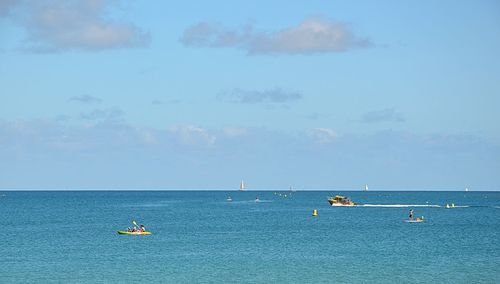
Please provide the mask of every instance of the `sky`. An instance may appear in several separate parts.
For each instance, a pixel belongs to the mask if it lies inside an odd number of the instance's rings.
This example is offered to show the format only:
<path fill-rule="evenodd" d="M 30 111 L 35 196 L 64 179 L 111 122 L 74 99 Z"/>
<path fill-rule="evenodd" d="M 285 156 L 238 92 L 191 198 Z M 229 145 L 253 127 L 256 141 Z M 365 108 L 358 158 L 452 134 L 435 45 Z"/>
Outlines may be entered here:
<path fill-rule="evenodd" d="M 461 1 L 175 1 L 61 0 L 22 1 L 0 0 L 0 189 L 237 189 L 242 179 L 249 189 L 362 189 L 366 183 L 371 189 L 411 190 L 500 190 L 500 2 L 493 0 Z"/>

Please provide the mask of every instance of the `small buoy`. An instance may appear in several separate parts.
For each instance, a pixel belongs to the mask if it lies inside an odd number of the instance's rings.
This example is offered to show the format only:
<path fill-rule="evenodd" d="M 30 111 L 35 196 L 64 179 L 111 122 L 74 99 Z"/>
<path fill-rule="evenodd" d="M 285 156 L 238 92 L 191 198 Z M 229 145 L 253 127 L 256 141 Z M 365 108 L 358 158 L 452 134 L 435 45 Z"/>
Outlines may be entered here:
<path fill-rule="evenodd" d="M 312 216 L 316 216 L 314 217 L 318 216 L 317 210 L 315 209 L 314 208 L 312 215 Z"/>

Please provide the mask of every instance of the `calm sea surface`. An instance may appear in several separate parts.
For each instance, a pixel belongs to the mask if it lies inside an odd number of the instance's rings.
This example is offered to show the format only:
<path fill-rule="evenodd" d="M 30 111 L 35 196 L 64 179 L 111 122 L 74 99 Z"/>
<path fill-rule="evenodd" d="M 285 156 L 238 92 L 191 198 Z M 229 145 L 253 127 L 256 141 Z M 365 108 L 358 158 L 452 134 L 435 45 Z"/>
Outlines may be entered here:
<path fill-rule="evenodd" d="M 128 283 L 142 281 L 156 283 L 500 283 L 500 192 L 291 192 L 160 191 L 72 192 L 24 192 L 0 191 L 0 216 L 3 228 L 0 232 L 0 283 Z M 350 207 L 330 207 L 325 196 L 336 194 L 348 195 L 356 202 L 368 206 Z M 149 236 L 118 235 L 116 231 L 132 226 L 132 220 L 142 223 L 154 234 Z M 425 223 L 405 223 L 410 208 L 414 209 L 414 216 L 425 216 Z M 444 208 L 445 203 L 469 207 Z M 313 208 L 318 210 L 319 217 L 311 217 Z M 233 202 L 226 202 L 228 194 L 233 198 Z M 257 195 L 261 201 L 255 202 Z"/>

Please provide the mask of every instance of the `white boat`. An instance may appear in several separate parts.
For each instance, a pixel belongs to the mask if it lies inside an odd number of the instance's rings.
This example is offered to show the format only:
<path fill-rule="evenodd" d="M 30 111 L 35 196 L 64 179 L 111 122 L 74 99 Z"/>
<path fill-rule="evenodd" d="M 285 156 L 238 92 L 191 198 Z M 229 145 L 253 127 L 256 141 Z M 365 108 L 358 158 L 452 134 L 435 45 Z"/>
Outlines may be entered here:
<path fill-rule="evenodd" d="M 369 185 L 365 184 L 364 191 L 368 191 L 368 186 Z"/>
<path fill-rule="evenodd" d="M 240 187 L 241 188 L 238 190 L 243 191 L 245 190 L 245 185 L 243 180 L 241 180 Z"/>
<path fill-rule="evenodd" d="M 350 200 L 350 198 L 343 196 L 338 195 L 334 197 L 329 197 L 328 200 L 331 206 L 356 206 L 356 204 Z"/>
<path fill-rule="evenodd" d="M 466 186 L 465 191 L 466 192 L 470 191 L 469 190 Z"/>

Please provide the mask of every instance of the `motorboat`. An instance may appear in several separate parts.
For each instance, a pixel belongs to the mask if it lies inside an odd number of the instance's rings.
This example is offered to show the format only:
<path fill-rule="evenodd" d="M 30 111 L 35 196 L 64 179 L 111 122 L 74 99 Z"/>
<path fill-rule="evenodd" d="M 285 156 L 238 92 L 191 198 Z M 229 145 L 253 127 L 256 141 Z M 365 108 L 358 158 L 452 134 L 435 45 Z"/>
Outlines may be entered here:
<path fill-rule="evenodd" d="M 334 197 L 329 197 L 328 200 L 331 206 L 356 206 L 356 204 L 347 197 L 338 195 Z"/>

